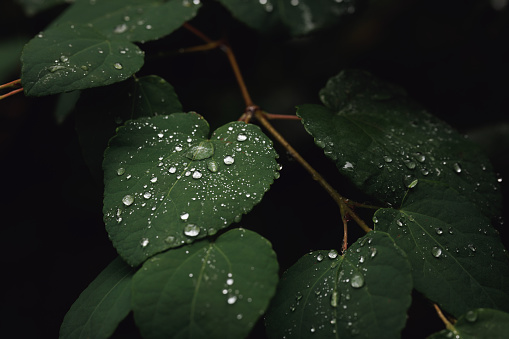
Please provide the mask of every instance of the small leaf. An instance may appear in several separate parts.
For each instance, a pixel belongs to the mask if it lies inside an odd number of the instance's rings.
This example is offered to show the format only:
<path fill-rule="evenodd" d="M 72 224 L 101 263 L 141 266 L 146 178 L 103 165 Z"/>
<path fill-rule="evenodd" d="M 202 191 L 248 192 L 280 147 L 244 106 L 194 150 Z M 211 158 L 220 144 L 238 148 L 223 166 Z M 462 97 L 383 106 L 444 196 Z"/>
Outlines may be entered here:
<path fill-rule="evenodd" d="M 455 316 L 459 316 L 471 308 L 482 307 L 497 308 L 509 311 L 509 263 L 507 255 L 498 235 L 486 217 L 476 209 L 474 205 L 450 187 L 434 182 L 423 181 L 415 188 L 409 191 L 401 209 L 382 209 L 375 212 L 376 230 L 386 231 L 395 239 L 397 244 L 406 252 L 411 263 L 415 288 L 437 303 L 445 310 Z"/>
<path fill-rule="evenodd" d="M 94 281 L 84 290 L 65 316 L 60 329 L 60 334 L 59 338 L 96 338 L 98 339 L 110 337 L 113 333 L 118 325 L 128 314 L 131 310 L 131 279 L 134 273 L 130 267 L 123 262 L 120 258 L 116 258 L 100 273 Z"/>
<path fill-rule="evenodd" d="M 259 127 L 241 122 L 232 122 L 217 129 L 209 140 L 209 126 L 203 118 L 196 114 L 177 113 L 172 115 L 143 118 L 127 122 L 110 142 L 103 165 L 105 181 L 104 212 L 106 228 L 119 254 L 134 267 L 154 254 L 211 235 L 234 222 L 238 222 L 242 214 L 249 212 L 253 206 L 259 202 L 277 175 L 278 166 L 275 160 L 277 156 L 270 140 L 261 131 Z"/>
<path fill-rule="evenodd" d="M 270 300 L 275 292 L 278 279 L 278 267 L 276 256 L 267 240 L 253 232 L 242 229 L 235 229 L 223 234 L 214 241 L 202 241 L 157 255 L 144 263 L 133 279 L 133 308 L 135 320 L 144 338 L 244 338 L 268 306 Z"/>
<path fill-rule="evenodd" d="M 251 1 L 219 0 L 222 4 L 230 10 L 234 16 L 249 26 L 260 31 L 267 31 L 278 23 L 282 23 L 290 31 L 292 35 L 302 35 L 334 25 L 344 16 L 355 12 L 355 7 L 358 1 L 356 0 L 333 1 L 329 0 L 293 0 L 283 1 L 267 0 Z"/>
<path fill-rule="evenodd" d="M 502 339 L 506 338 L 509 332 L 509 314 L 507 313 L 491 309 L 482 308 L 471 310 L 461 316 L 453 326 L 452 330 L 446 329 L 430 336 L 429 339 L 447 339 L 451 338 L 462 339 L 484 338 L 497 339 Z"/>
<path fill-rule="evenodd" d="M 55 21 L 52 25 L 68 22 L 78 23 L 90 25 L 107 37 L 113 39 L 120 38 L 136 42 L 143 42 L 158 39 L 170 34 L 195 16 L 201 5 L 200 2 L 188 0 L 77 0 L 74 4 Z"/>
<path fill-rule="evenodd" d="M 360 338 L 397 338 L 406 322 L 406 312 L 411 302 L 412 279 L 407 258 L 386 233 L 373 231 L 361 238 L 348 249 L 344 256 L 339 256 L 335 250 L 311 252 L 303 257 L 282 276 L 277 293 L 266 316 L 266 324 L 270 338 L 342 338 L 356 336 Z"/>
<path fill-rule="evenodd" d="M 26 94 L 32 96 L 41 96 L 107 85 L 125 80 L 140 69 L 143 64 L 144 54 L 137 46 L 125 40 L 108 38 L 89 26 L 74 24 L 64 24 L 51 28 L 39 34 L 28 43 L 23 50 L 22 59 L 23 66 L 21 79 Z"/>
<path fill-rule="evenodd" d="M 299 107 L 297 113 L 303 120 L 304 127 L 315 139 L 316 144 L 324 149 L 325 154 L 334 161 L 339 171 L 365 192 L 383 202 L 398 206 L 409 188 L 418 187 L 421 180 L 432 180 L 441 182 L 460 192 L 475 204 L 490 218 L 500 214 L 501 197 L 497 182 L 488 160 L 475 145 L 441 121 L 427 113 L 424 109 L 407 98 L 402 90 L 375 78 L 368 73 L 355 70 L 346 70 L 329 80 L 326 86 L 320 93 L 320 97 L 325 106 L 315 105 L 304 105 Z"/>

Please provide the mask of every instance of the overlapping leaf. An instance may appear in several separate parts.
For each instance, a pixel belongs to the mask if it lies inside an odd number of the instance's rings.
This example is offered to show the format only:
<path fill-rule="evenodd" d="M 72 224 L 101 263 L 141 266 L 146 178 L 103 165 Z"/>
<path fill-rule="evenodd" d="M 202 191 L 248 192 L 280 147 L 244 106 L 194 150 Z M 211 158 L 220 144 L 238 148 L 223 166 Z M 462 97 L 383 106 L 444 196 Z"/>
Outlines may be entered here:
<path fill-rule="evenodd" d="M 336 250 L 311 252 L 303 257 L 283 275 L 277 292 L 266 319 L 269 336 L 273 338 L 343 338 L 347 337 L 370 338 L 397 338 L 406 321 L 406 311 L 411 301 L 412 280 L 409 263 L 405 255 L 388 235 L 382 232 L 371 232 L 351 246 L 343 256 L 339 256 Z"/>
<path fill-rule="evenodd" d="M 69 22 L 86 24 L 93 27 L 109 39 L 115 39 L 122 38 L 131 41 L 148 41 L 158 39 L 169 34 L 194 17 L 201 5 L 199 1 L 185 0 L 77 0 L 71 7 L 54 21 L 53 25 Z"/>
<path fill-rule="evenodd" d="M 244 338 L 268 306 L 270 300 L 275 292 L 278 279 L 278 266 L 275 254 L 268 241 L 256 233 L 242 229 L 236 229 L 223 234 L 213 241 L 202 241 L 157 255 L 144 263 L 133 279 L 133 308 L 135 320 L 144 338 L 148 339 L 157 338 Z"/>
<path fill-rule="evenodd" d="M 429 337 L 429 339 L 447 339 L 451 338 L 462 339 L 487 338 L 498 339 L 505 339 L 509 333 L 509 314 L 497 310 L 481 308 L 469 311 L 460 317 L 451 329 L 446 329 Z"/>
<path fill-rule="evenodd" d="M 194 113 L 180 113 L 171 115 L 139 119 L 127 122 L 110 142 L 103 165 L 105 178 L 104 217 L 107 230 L 119 254 L 131 265 L 138 265 L 153 254 L 211 235 L 233 223 L 260 201 L 278 173 L 277 156 L 270 141 L 257 126 L 240 122 L 232 122 L 217 129 L 209 140 L 209 126 L 202 117 Z"/>
<path fill-rule="evenodd" d="M 262 31 L 267 31 L 277 24 L 284 24 L 293 35 L 302 35 L 336 24 L 341 17 L 355 12 L 356 6 L 359 0 L 345 0 L 341 1 L 327 0 L 290 0 L 286 1 L 266 0 L 250 0 L 246 1 L 228 0 L 218 0 L 222 3 L 229 9 L 236 18 L 253 28 Z"/>
<path fill-rule="evenodd" d="M 83 91 L 78 102 L 76 110 L 76 128 L 78 132 L 84 158 L 94 174 L 102 180 L 102 164 L 104 151 L 110 138 L 115 134 L 115 130 L 127 120 L 147 116 L 166 115 L 182 111 L 182 106 L 172 86 L 163 79 L 157 76 L 144 76 L 136 79 L 132 78 L 120 83 L 105 87 Z"/>
<path fill-rule="evenodd" d="M 119 257 L 109 264 L 83 292 L 70 309 L 64 318 L 63 322 L 60 329 L 60 338 L 107 338 L 111 336 L 120 322 L 124 319 L 131 310 L 131 281 L 134 271 L 124 262 Z"/>
<path fill-rule="evenodd" d="M 445 185 L 433 182 L 423 181 L 408 193 L 401 209 L 381 209 L 375 213 L 376 229 L 388 232 L 395 239 L 397 244 L 406 252 L 411 263 L 415 288 L 437 303 L 449 313 L 458 316 L 473 308 L 484 307 L 509 310 L 509 260 L 498 235 L 490 224 L 490 220 L 477 210 L 473 204 L 456 191 Z"/>
<path fill-rule="evenodd" d="M 125 80 L 140 69 L 143 64 L 144 54 L 137 46 L 123 39 L 108 38 L 93 28 L 85 25 L 73 24 L 64 24 L 48 29 L 35 37 L 25 46 L 22 56 L 22 72 L 21 79 L 26 94 L 32 96 L 41 96 L 107 85 Z"/>
<path fill-rule="evenodd" d="M 326 155 L 332 159 L 341 173 L 349 178 L 362 190 L 381 201 L 398 206 L 409 187 L 413 187 L 419 180 L 427 179 L 442 182 L 460 192 L 488 216 L 493 217 L 500 214 L 501 200 L 497 182 L 488 160 L 474 145 L 444 123 L 427 113 L 423 108 L 409 100 L 400 89 L 385 83 L 362 71 L 347 70 L 330 79 L 326 86 L 320 93 L 320 97 L 325 106 L 315 105 L 304 105 L 299 107 L 297 114 L 303 118 L 303 123 L 308 132 L 314 136 L 316 144 L 323 148 Z"/>

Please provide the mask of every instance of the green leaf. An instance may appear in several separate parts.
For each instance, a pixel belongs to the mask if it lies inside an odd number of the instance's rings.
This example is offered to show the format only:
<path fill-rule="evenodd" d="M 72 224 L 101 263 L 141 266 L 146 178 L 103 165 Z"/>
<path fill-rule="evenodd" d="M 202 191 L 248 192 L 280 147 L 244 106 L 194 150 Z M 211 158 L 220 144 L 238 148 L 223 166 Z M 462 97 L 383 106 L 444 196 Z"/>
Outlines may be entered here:
<path fill-rule="evenodd" d="M 375 214 L 376 229 L 388 232 L 395 239 L 397 244 L 406 252 L 411 263 L 415 288 L 453 315 L 458 316 L 473 308 L 484 307 L 509 310 L 509 263 L 507 254 L 497 233 L 490 224 L 490 220 L 477 210 L 474 205 L 453 189 L 439 183 L 423 181 L 409 192 L 400 210 L 392 209 L 380 209 Z"/>
<path fill-rule="evenodd" d="M 183 111 L 182 106 L 172 86 L 162 78 L 153 75 L 139 78 L 131 78 L 123 82 L 104 87 L 83 91 L 76 107 L 76 126 L 82 147 L 83 156 L 92 172 L 102 181 L 102 167 L 103 155 L 109 140 L 114 136 L 116 128 L 128 120 L 146 116 L 165 115 Z"/>
<path fill-rule="evenodd" d="M 468 312 L 461 316 L 451 329 L 447 329 L 430 336 L 429 339 L 438 339 L 442 338 L 447 339 L 451 338 L 462 339 L 487 338 L 494 339 L 502 339 L 506 338 L 509 332 L 509 314 L 501 311 L 490 309 L 481 308 L 468 311 Z"/>
<path fill-rule="evenodd" d="M 223 234 L 214 241 L 202 241 L 157 255 L 144 263 L 133 279 L 133 308 L 135 320 L 144 338 L 242 338 L 246 336 L 258 319 L 265 311 L 276 289 L 278 278 L 278 262 L 269 242 L 256 233 L 242 229 L 235 229 Z"/>
<path fill-rule="evenodd" d="M 90 25 L 110 39 L 124 38 L 130 41 L 143 42 L 158 39 L 171 33 L 195 16 L 201 4 L 191 0 L 77 0 L 69 9 L 56 19 L 54 24 L 58 24 L 68 22 L 86 24 Z"/>
<path fill-rule="evenodd" d="M 277 293 L 266 316 L 266 324 L 270 338 L 342 338 L 355 336 L 359 338 L 398 338 L 400 333 L 406 322 L 406 312 L 411 302 L 412 278 L 408 261 L 404 253 L 395 245 L 394 240 L 385 233 L 374 231 L 361 238 L 348 249 L 344 256 L 338 256 L 337 251 L 316 251 L 304 256 L 282 276 Z"/>
<path fill-rule="evenodd" d="M 107 85 L 125 80 L 140 69 L 143 64 L 144 54 L 136 45 L 122 39 L 108 38 L 93 28 L 85 25 L 72 24 L 64 24 L 49 29 L 39 34 L 25 46 L 22 56 L 22 74 L 21 79 L 26 95 L 35 96 L 41 96 Z"/>
<path fill-rule="evenodd" d="M 255 29 L 262 31 L 267 31 L 276 24 L 281 23 L 289 30 L 292 35 L 302 35 L 337 24 L 342 17 L 355 11 L 355 7 L 358 1 L 354 0 L 335 1 L 329 0 L 291 0 L 285 1 L 265 0 L 236 1 L 238 0 L 219 0 L 222 4 L 230 10 L 234 16 L 247 25 Z"/>
<path fill-rule="evenodd" d="M 321 90 L 320 97 L 325 106 L 315 105 L 304 105 L 299 107 L 297 113 L 303 120 L 304 127 L 315 139 L 316 144 L 324 149 L 325 154 L 333 160 L 341 173 L 351 179 L 353 183 L 365 192 L 379 200 L 395 206 L 399 205 L 408 188 L 417 185 L 420 180 L 427 179 L 441 182 L 460 192 L 491 218 L 500 214 L 501 200 L 499 186 L 488 160 L 476 146 L 441 121 L 427 113 L 424 109 L 406 97 L 402 90 L 375 78 L 368 73 L 355 70 L 346 70 L 329 80 L 325 88 Z"/>
<path fill-rule="evenodd" d="M 22 6 L 24 11 L 27 16 L 33 16 L 41 12 L 57 5 L 58 5 L 70 2 L 72 0 L 18 0 L 14 0 Z"/>
<path fill-rule="evenodd" d="M 118 257 L 112 261 L 82 293 L 72 306 L 66 315 L 61 326 L 59 338 L 107 338 L 111 336 L 120 322 L 124 319 L 131 310 L 131 281 L 134 271 L 128 266 Z"/>
<path fill-rule="evenodd" d="M 103 212 L 107 230 L 119 254 L 131 265 L 138 265 L 153 254 L 211 235 L 240 219 L 241 215 L 250 211 L 260 200 L 278 174 L 277 155 L 272 146 L 272 142 L 262 133 L 259 127 L 241 122 L 231 122 L 217 129 L 209 140 L 209 125 L 200 115 L 193 113 L 180 113 L 166 116 L 143 118 L 128 122 L 118 130 L 105 153 L 104 167 L 105 188 Z"/>

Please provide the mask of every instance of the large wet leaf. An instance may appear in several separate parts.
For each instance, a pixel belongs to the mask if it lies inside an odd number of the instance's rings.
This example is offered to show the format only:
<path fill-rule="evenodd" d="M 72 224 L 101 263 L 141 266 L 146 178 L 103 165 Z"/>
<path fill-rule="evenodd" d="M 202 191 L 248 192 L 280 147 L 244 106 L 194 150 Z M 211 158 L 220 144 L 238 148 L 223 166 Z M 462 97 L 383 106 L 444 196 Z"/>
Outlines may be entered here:
<path fill-rule="evenodd" d="M 458 316 L 473 308 L 484 307 L 509 310 L 509 259 L 497 233 L 490 224 L 490 220 L 477 210 L 474 205 L 453 189 L 445 185 L 433 182 L 423 181 L 410 191 L 400 209 L 381 209 L 375 213 L 376 229 L 388 232 L 395 239 L 397 244 L 406 252 L 411 263 L 415 288 L 453 315 Z"/>
<path fill-rule="evenodd" d="M 412 278 L 408 261 L 405 255 L 386 233 L 374 231 L 361 238 L 348 249 L 344 256 L 339 256 L 335 250 L 311 252 L 303 257 L 282 276 L 276 296 L 273 301 L 266 318 L 266 323 L 270 338 L 344 338 L 348 337 L 365 338 L 398 338 L 400 333 L 406 322 L 406 311 L 411 302 Z"/>
<path fill-rule="evenodd" d="M 41 96 L 107 85 L 125 80 L 140 69 L 144 61 L 144 53 L 135 45 L 123 39 L 108 38 L 93 28 L 85 25 L 71 24 L 62 24 L 62 25 L 50 28 L 39 34 L 28 43 L 23 50 L 22 59 L 23 65 L 21 79 L 26 95 L 35 96 Z"/>
<path fill-rule="evenodd" d="M 182 106 L 172 86 L 163 79 L 157 76 L 146 76 L 138 78 L 131 78 L 123 82 L 109 86 L 83 91 L 76 107 L 76 128 L 78 132 L 84 158 L 94 175 L 102 180 L 102 164 L 104 151 L 110 138 L 114 136 L 116 128 L 123 124 L 126 120 L 147 116 L 165 115 L 183 111 Z"/>
<path fill-rule="evenodd" d="M 119 258 L 114 259 L 83 292 L 71 307 L 64 319 L 60 329 L 60 338 L 107 338 L 111 336 L 120 322 L 126 317 L 131 310 L 131 281 L 134 271 L 123 261 Z"/>
<path fill-rule="evenodd" d="M 145 263 L 133 278 L 133 308 L 135 320 L 144 338 L 244 338 L 268 306 L 270 300 L 275 292 L 278 279 L 278 262 L 269 242 L 258 234 L 241 229 L 235 229 L 224 234 L 213 241 L 202 241 L 157 255 Z"/>
<path fill-rule="evenodd" d="M 184 23 L 195 16 L 200 6 L 200 2 L 188 0 L 77 0 L 68 10 L 55 20 L 54 24 L 69 22 L 87 24 L 93 27 L 109 38 L 122 38 L 131 41 L 143 42 L 158 39 L 169 34 L 178 28 Z"/>
<path fill-rule="evenodd" d="M 105 182 L 104 207 L 104 218 L 109 235 L 120 255 L 131 265 L 138 265 L 153 254 L 211 235 L 240 219 L 242 214 L 247 212 L 260 201 L 278 173 L 277 156 L 270 140 L 261 131 L 259 127 L 241 122 L 232 122 L 217 129 L 209 140 L 209 125 L 200 115 L 193 113 L 180 113 L 171 115 L 139 119 L 127 122 L 110 142 L 103 165 Z"/>
<path fill-rule="evenodd" d="M 474 339 L 479 338 L 502 339 L 507 338 L 509 331 L 509 314 L 501 311 L 490 309 L 484 309 L 482 308 L 469 311 L 460 317 L 451 329 L 447 329 L 430 336 L 429 339 L 447 339 L 451 338 L 460 339 Z"/>
<path fill-rule="evenodd" d="M 218 0 L 222 3 L 230 10 L 235 17 L 249 26 L 260 31 L 267 31 L 276 24 L 282 24 L 294 35 L 302 35 L 336 24 L 344 16 L 355 12 L 356 4 L 360 1 L 354 0 L 335 1 L 333 0 L 290 0 L 286 1 L 266 0 L 250 0 L 246 1 L 230 0 Z"/>
<path fill-rule="evenodd" d="M 297 114 L 303 118 L 303 123 L 307 131 L 314 136 L 316 144 L 323 148 L 326 155 L 332 159 L 341 173 L 349 178 L 364 191 L 381 201 L 398 207 L 407 189 L 423 179 L 438 181 L 446 184 L 459 192 L 473 202 L 489 217 L 499 216 L 501 201 L 497 182 L 488 160 L 475 145 L 441 121 L 427 113 L 424 109 L 406 97 L 402 90 L 380 80 L 365 72 L 353 70 L 347 70 L 330 79 L 325 88 L 321 90 L 320 97 L 325 106 L 315 105 L 304 105 L 299 107 Z"/>

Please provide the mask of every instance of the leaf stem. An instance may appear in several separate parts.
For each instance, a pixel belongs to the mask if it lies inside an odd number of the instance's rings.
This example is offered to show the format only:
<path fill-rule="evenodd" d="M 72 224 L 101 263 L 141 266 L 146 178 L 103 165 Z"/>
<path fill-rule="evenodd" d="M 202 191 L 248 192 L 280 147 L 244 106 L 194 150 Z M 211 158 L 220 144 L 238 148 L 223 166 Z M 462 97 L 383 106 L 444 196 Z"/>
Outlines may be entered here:
<path fill-rule="evenodd" d="M 301 120 L 301 118 L 295 115 L 289 115 L 277 114 L 273 114 L 265 112 L 265 115 L 268 120 Z"/>
<path fill-rule="evenodd" d="M 0 89 L 10 88 L 13 87 L 19 87 L 21 84 L 21 79 L 17 79 L 17 80 L 12 81 L 8 83 L 0 85 Z"/>
<path fill-rule="evenodd" d="M 269 132 L 289 153 L 292 156 L 311 174 L 312 178 L 318 182 L 323 187 L 339 206 L 343 218 L 348 214 L 366 233 L 371 231 L 372 229 L 367 226 L 365 222 L 356 215 L 348 206 L 348 199 L 343 198 L 301 155 L 297 152 L 269 122 L 263 111 L 257 110 L 254 115 Z"/>
<path fill-rule="evenodd" d="M 434 307 L 438 315 L 442 321 L 445 325 L 447 329 L 455 333 L 456 334 L 458 334 L 455 328 L 451 322 L 447 319 L 437 304 L 433 304 Z"/>
<path fill-rule="evenodd" d="M 15 94 L 23 91 L 23 88 L 19 88 L 19 89 L 14 90 L 4 95 L 0 95 L 0 100 L 2 100 L 10 96 L 16 95 Z"/>

